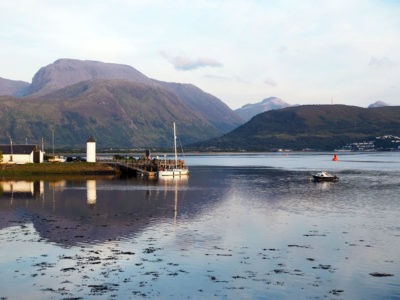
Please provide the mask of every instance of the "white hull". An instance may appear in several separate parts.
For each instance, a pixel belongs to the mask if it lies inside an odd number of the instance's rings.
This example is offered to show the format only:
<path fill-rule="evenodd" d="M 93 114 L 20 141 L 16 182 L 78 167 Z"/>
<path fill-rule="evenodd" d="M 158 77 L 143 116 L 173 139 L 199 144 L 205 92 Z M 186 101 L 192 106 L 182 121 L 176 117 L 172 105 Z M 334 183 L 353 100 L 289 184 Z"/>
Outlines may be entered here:
<path fill-rule="evenodd" d="M 175 165 L 175 168 L 170 169 L 170 168 L 164 170 L 158 171 L 158 177 L 169 177 L 182 176 L 189 175 L 189 169 L 184 167 L 182 164 L 182 168 L 178 168 L 178 166 L 177 161 L 178 161 L 177 157 L 177 153 L 176 138 L 177 140 L 176 133 L 176 129 L 175 122 L 173 122 L 174 143 Z"/>
<path fill-rule="evenodd" d="M 49 159 L 48 161 L 51 162 L 66 162 L 66 158 L 62 156 L 56 156 L 54 157 Z"/>
<path fill-rule="evenodd" d="M 158 172 L 158 176 L 160 177 L 169 176 L 182 176 L 190 174 L 188 169 L 171 169 L 169 170 L 163 170 Z"/>

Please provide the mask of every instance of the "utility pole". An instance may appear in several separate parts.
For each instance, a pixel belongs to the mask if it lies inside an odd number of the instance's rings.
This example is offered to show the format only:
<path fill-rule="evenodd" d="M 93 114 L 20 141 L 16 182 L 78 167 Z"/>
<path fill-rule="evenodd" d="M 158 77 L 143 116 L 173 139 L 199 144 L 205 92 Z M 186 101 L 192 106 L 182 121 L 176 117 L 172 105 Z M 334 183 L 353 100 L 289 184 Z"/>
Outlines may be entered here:
<path fill-rule="evenodd" d="M 10 136 L 10 146 L 11 150 L 10 153 L 11 151 L 10 160 L 12 163 L 13 159 L 13 146 L 12 139 Z"/>
<path fill-rule="evenodd" d="M 54 158 L 54 133 L 55 129 L 54 128 L 50 129 L 52 130 L 52 152 Z"/>

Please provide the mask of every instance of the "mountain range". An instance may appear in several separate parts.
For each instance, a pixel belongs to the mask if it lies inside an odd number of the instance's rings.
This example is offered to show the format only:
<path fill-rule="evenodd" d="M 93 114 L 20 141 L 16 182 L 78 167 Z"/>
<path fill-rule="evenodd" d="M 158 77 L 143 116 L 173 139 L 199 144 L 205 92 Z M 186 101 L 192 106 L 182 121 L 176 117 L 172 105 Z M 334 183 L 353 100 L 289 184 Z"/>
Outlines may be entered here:
<path fill-rule="evenodd" d="M 21 141 L 27 139 L 38 143 L 43 136 L 49 144 L 52 130 L 55 132 L 55 144 L 59 147 L 83 147 L 88 136 L 94 136 L 98 142 L 99 147 L 164 147 L 172 144 L 172 122 L 176 122 L 181 143 L 190 143 L 216 137 L 237 127 L 242 123 L 241 118 L 219 99 L 190 84 L 164 82 L 149 78 L 131 66 L 99 62 L 68 59 L 60 59 L 49 65 L 43 67 L 35 74 L 31 83 L 0 79 L 0 107 L 0 143 L 8 143 L 10 138 Z"/>
<path fill-rule="evenodd" d="M 234 111 L 219 99 L 191 84 L 166 82 L 150 78 L 130 66 L 86 60 L 60 59 L 37 71 L 31 83 L 0 78 L 0 143 L 9 143 L 11 137 L 14 143 L 28 142 L 40 144 L 43 137 L 47 145 L 51 144 L 53 131 L 57 148 L 83 148 L 88 137 L 95 136 L 99 148 L 131 148 L 168 147 L 173 145 L 172 123 L 176 122 L 180 142 L 185 145 L 190 144 L 197 149 L 246 150 L 275 150 L 279 148 L 298 150 L 309 148 L 317 150 L 331 150 L 346 144 L 381 135 L 400 135 L 400 108 L 378 101 L 367 108 L 342 105 L 314 105 L 292 106 L 277 97 L 269 97 L 257 103 L 246 105 Z"/>
<path fill-rule="evenodd" d="M 280 148 L 296 150 L 310 149 L 317 150 L 331 150 L 352 142 L 368 140 L 377 136 L 389 135 L 400 136 L 400 106 L 391 106 L 372 108 L 365 108 L 343 105 L 304 105 L 302 106 L 289 107 L 278 110 L 273 110 L 259 114 L 246 123 L 229 133 L 217 138 L 195 144 L 194 147 L 207 150 L 234 150 L 263 151 L 276 150 Z"/>

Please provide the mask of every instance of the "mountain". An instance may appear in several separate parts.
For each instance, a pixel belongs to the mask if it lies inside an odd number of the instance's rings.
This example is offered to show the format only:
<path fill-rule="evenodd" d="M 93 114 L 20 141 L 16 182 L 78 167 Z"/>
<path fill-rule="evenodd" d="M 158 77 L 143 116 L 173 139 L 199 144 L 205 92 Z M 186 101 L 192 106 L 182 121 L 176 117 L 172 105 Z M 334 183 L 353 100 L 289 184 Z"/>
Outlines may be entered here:
<path fill-rule="evenodd" d="M 234 111 L 246 122 L 252 118 L 254 116 L 260 113 L 271 110 L 281 109 L 289 106 L 291 105 L 281 99 L 276 97 L 270 97 L 265 99 L 260 102 L 252 104 L 247 104 L 238 109 Z"/>
<path fill-rule="evenodd" d="M 135 82 L 144 83 L 151 85 L 153 81 L 137 70 L 132 67 L 125 65 L 117 64 L 86 60 L 60 59 L 51 64 L 41 68 L 33 77 L 31 85 L 24 91 L 24 96 L 32 96 L 37 97 L 79 82 L 97 79 L 116 79 Z"/>
<path fill-rule="evenodd" d="M 382 101 L 377 101 L 373 103 L 368 106 L 368 108 L 372 108 L 381 107 L 389 106 L 388 104 Z"/>
<path fill-rule="evenodd" d="M 170 147 L 173 143 L 172 122 L 176 121 L 178 134 L 182 143 L 190 143 L 208 138 L 210 136 L 216 137 L 219 133 L 207 120 L 184 104 L 174 93 L 160 87 L 126 81 L 97 79 L 78 83 L 36 98 L 26 98 L 20 99 L 9 97 L 0 97 L 0 143 L 8 143 L 8 135 L 16 140 L 27 139 L 39 143 L 43 136 L 48 145 L 51 141 L 51 130 L 55 128 L 55 144 L 59 147 L 84 147 L 87 138 L 92 134 L 96 139 L 99 148 L 109 147 L 113 148 L 126 147 Z"/>
<path fill-rule="evenodd" d="M 190 84 L 170 83 L 151 79 L 130 66 L 98 62 L 67 59 L 61 59 L 40 69 L 34 76 L 31 84 L 23 87 L 13 94 L 25 95 L 18 98 L 0 97 L 0 142 L 8 142 L 8 135 L 15 139 L 28 137 L 36 141 L 40 140 L 42 136 L 48 136 L 50 128 L 55 126 L 59 135 L 58 146 L 80 146 L 84 136 L 94 135 L 97 139 L 101 137 L 99 145 L 106 147 L 144 147 L 165 146 L 171 139 L 171 123 L 176 120 L 179 135 L 183 143 L 190 143 L 218 136 L 239 126 L 243 122 L 232 110 L 219 99 Z M 8 96 L 14 95 L 7 92 Z"/>
<path fill-rule="evenodd" d="M 32 83 L 25 91 L 25 97 L 38 97 L 79 82 L 100 79 L 109 79 L 126 81 L 145 84 L 154 87 L 166 88 L 174 93 L 190 108 L 201 114 L 206 119 L 221 133 L 225 133 L 230 131 L 244 122 L 226 105 L 219 99 L 209 94 L 190 84 L 170 83 L 151 79 L 132 67 L 125 65 L 86 60 L 60 59 L 51 64 L 42 68 L 34 75 Z"/>
<path fill-rule="evenodd" d="M 211 123 L 215 127 L 223 133 L 228 132 L 244 123 L 239 116 L 220 100 L 210 94 L 204 92 L 195 86 L 191 84 L 171 83 L 158 81 L 158 83 L 172 91 L 182 99 L 188 107 L 199 113 Z"/>
<path fill-rule="evenodd" d="M 3 78 L 0 77 L 0 95 L 9 95 L 18 96 L 19 92 L 23 90 L 29 86 L 29 83 L 23 81 L 19 81 L 11 80 Z"/>
<path fill-rule="evenodd" d="M 195 146 L 205 149 L 244 150 L 275 150 L 281 148 L 299 150 L 310 148 L 317 150 L 332 150 L 339 146 L 352 142 L 367 140 L 372 137 L 386 135 L 400 135 L 400 106 L 383 107 L 370 109 L 352 106 L 340 105 L 304 105 L 265 112 L 256 116 L 248 122 L 229 133 L 217 138 L 208 141 L 195 144 Z"/>

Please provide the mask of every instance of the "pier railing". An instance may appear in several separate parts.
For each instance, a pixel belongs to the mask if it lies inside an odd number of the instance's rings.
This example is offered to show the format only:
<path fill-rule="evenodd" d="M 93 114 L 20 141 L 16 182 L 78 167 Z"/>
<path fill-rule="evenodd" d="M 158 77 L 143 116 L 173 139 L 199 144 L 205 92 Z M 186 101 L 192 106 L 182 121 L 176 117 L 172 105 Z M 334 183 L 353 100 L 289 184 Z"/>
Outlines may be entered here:
<path fill-rule="evenodd" d="M 117 159 L 119 160 L 113 159 L 115 160 L 105 160 L 100 162 L 105 163 L 118 169 L 123 173 L 134 173 L 138 174 L 139 173 L 143 175 L 150 176 L 156 176 L 158 171 L 162 170 L 178 168 L 184 168 L 185 164 L 184 165 L 184 160 L 177 160 L 177 161 L 169 159 L 141 159 L 137 160 L 123 159 Z"/>

